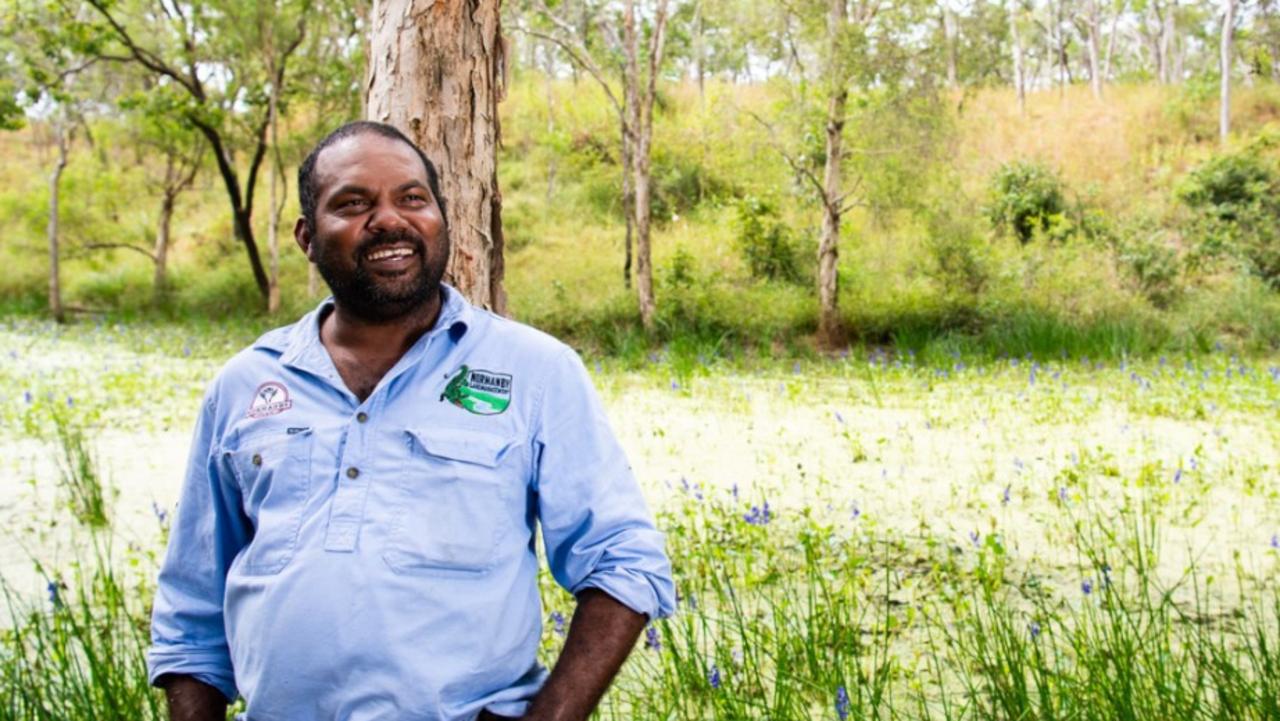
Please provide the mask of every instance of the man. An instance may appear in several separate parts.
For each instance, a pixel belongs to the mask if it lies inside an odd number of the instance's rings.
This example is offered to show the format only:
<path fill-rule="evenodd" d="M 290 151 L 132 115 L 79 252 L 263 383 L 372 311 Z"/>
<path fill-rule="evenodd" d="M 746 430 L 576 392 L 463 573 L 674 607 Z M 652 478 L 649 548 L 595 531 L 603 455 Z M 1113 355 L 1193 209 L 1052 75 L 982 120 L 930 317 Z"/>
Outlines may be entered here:
<path fill-rule="evenodd" d="M 174 720 L 223 719 L 227 700 L 243 695 L 249 720 L 586 719 L 626 657 L 647 620 L 672 612 L 675 593 L 662 541 L 577 354 L 547 335 L 473 307 L 441 281 L 450 247 L 435 169 L 418 147 L 391 126 L 364 122 L 343 126 L 320 143 L 299 169 L 301 211 L 294 237 L 334 294 L 296 324 L 269 332 L 231 360 L 210 386 L 197 425 L 181 502 L 156 594 L 149 666 L 151 682 L 165 688 Z M 534 659 L 542 628 L 533 530 L 539 524 L 554 578 L 578 598 L 563 652 L 549 675 Z"/>

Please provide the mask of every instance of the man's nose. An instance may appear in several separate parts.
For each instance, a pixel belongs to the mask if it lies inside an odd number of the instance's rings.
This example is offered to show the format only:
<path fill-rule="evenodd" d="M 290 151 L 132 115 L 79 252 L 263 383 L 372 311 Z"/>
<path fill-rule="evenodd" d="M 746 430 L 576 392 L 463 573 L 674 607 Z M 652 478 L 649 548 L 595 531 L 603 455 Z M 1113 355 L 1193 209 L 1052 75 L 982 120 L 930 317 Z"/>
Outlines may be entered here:
<path fill-rule="evenodd" d="M 407 223 L 395 205 L 389 201 L 378 201 L 374 206 L 367 222 L 367 229 L 371 231 L 385 232 L 407 228 Z"/>

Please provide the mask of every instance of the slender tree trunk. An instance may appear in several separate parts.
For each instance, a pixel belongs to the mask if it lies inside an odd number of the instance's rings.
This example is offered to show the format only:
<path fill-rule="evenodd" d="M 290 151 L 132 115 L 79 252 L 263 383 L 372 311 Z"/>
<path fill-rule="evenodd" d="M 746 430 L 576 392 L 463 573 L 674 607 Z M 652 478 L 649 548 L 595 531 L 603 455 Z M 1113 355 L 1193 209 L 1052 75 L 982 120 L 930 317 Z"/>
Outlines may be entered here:
<path fill-rule="evenodd" d="M 367 118 L 395 125 L 416 141 L 438 168 L 442 193 L 447 201 L 448 226 L 453 247 L 446 277 L 472 302 L 498 313 L 506 313 L 500 192 L 497 184 L 496 163 L 500 132 L 497 105 L 504 93 L 505 45 L 501 35 L 499 0 L 375 0 L 371 13 L 371 56 L 366 91 Z"/>
<path fill-rule="evenodd" d="M 554 59 L 552 53 L 552 47 L 546 43 L 543 47 L 543 58 L 545 62 L 544 77 L 544 88 L 546 107 L 546 130 L 549 137 L 553 137 L 556 130 L 554 80 Z M 548 158 L 545 202 L 546 208 L 551 208 L 553 204 L 558 166 L 556 153 L 550 153 Z M 530 39 L 531 45 L 534 40 Z"/>
<path fill-rule="evenodd" d="M 1124 14 L 1125 6 L 1123 5 L 1115 9 L 1107 42 L 1107 46 L 1103 62 L 1102 77 L 1103 82 L 1107 81 L 1111 76 L 1112 62 L 1116 37 L 1118 33 L 1118 26 L 1121 16 Z"/>
<path fill-rule="evenodd" d="M 156 239 L 152 255 L 154 267 L 153 282 L 153 304 L 160 305 L 168 294 L 167 266 L 167 257 L 170 243 L 171 231 L 171 222 L 176 200 L 176 193 L 171 192 L 167 187 L 162 202 L 158 220 Z"/>
<path fill-rule="evenodd" d="M 281 303 L 281 293 L 279 279 L 279 222 L 282 209 L 282 201 L 279 197 L 278 188 L 280 182 L 281 170 L 279 160 L 278 123 L 279 84 L 276 79 L 274 56 L 274 18 L 269 17 L 267 22 L 272 23 L 267 32 L 266 56 L 269 76 L 273 79 L 268 98 L 268 126 L 270 138 L 272 160 L 269 161 L 268 236 L 269 271 L 267 309 L 269 315 L 274 315 L 279 311 Z"/>
<path fill-rule="evenodd" d="M 639 34 L 636 27 L 635 0 L 627 0 L 624 10 L 624 44 L 627 57 L 627 105 L 633 109 L 631 113 L 635 241 L 636 288 L 641 320 L 646 330 L 652 330 L 655 322 L 656 310 L 651 259 L 651 150 L 653 105 L 656 97 L 656 83 L 663 56 L 667 15 L 667 0 L 658 0 L 652 21 L 653 25 L 646 50 L 645 71 L 641 76 L 639 65 Z"/>
<path fill-rule="evenodd" d="M 621 129 L 622 181 L 622 199 L 625 224 L 624 250 L 625 254 L 623 271 L 624 279 L 624 288 L 631 289 L 632 283 L 633 250 L 635 219 L 635 197 L 633 185 L 633 146 L 629 130 L 631 101 L 627 100 L 628 105 L 624 110 L 624 118 L 620 123 Z"/>
<path fill-rule="evenodd" d="M 1100 10 L 1098 6 L 1098 0 L 1089 0 L 1086 10 L 1087 14 L 1086 23 L 1086 41 L 1092 94 L 1096 100 L 1102 100 L 1103 84 L 1100 55 L 1100 41 L 1101 23 Z"/>
<path fill-rule="evenodd" d="M 47 225 L 47 236 L 50 267 L 48 301 L 51 314 L 56 322 L 60 324 L 66 321 L 65 311 L 62 303 L 60 275 L 59 228 L 59 203 L 60 181 L 68 161 L 68 147 L 69 143 L 68 132 L 62 120 L 58 119 L 54 122 L 58 155 L 57 159 L 49 177 L 49 215 Z"/>
<path fill-rule="evenodd" d="M 847 22 L 847 10 L 844 0 L 829 0 L 827 25 L 828 51 L 829 94 L 825 128 L 826 138 L 823 186 L 823 219 L 818 254 L 818 274 L 819 320 L 817 338 L 819 346 L 829 350 L 845 345 L 845 336 L 838 305 L 838 266 L 842 195 L 842 170 L 843 136 L 848 92 L 839 56 L 840 49 L 839 38 Z"/>
<path fill-rule="evenodd" d="M 1010 29 L 1012 40 L 1012 53 L 1014 82 L 1020 114 L 1025 115 L 1026 111 L 1026 96 L 1023 48 L 1019 27 L 1018 8 L 1016 3 L 1010 13 Z"/>
<path fill-rule="evenodd" d="M 1220 100 L 1219 127 L 1220 143 L 1225 146 L 1228 140 L 1230 129 L 1230 94 L 1232 47 L 1236 4 L 1236 0 L 1223 0 L 1223 16 L 1220 41 Z"/>

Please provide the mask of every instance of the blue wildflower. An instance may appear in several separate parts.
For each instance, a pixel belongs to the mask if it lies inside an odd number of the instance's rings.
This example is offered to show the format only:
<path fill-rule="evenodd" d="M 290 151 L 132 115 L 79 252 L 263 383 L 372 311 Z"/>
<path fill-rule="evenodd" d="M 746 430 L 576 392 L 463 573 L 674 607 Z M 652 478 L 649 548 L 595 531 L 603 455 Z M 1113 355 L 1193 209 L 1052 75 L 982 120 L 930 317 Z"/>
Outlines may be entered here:
<path fill-rule="evenodd" d="M 975 531 L 971 531 L 969 534 L 969 538 L 975 547 L 980 547 L 980 536 L 979 532 Z"/>
<path fill-rule="evenodd" d="M 645 634 L 645 646 L 646 650 L 661 651 L 661 642 L 658 629 L 651 625 L 647 627 Z"/>
<path fill-rule="evenodd" d="M 49 580 L 47 583 L 47 590 L 50 602 L 55 608 L 59 608 L 63 605 L 59 591 L 67 586 L 59 581 Z"/>
<path fill-rule="evenodd" d="M 68 395 L 66 398 L 66 403 L 67 407 L 73 407 L 74 405 L 74 401 L 72 397 L 73 396 Z"/>
<path fill-rule="evenodd" d="M 29 390 L 25 390 L 23 395 L 25 404 L 31 404 L 33 400 L 33 396 Z"/>
<path fill-rule="evenodd" d="M 680 390 L 680 386 L 677 380 L 673 379 L 671 382 L 671 390 L 676 391 Z"/>
<path fill-rule="evenodd" d="M 739 488 L 737 482 L 733 483 L 731 491 L 733 499 L 736 501 L 739 499 Z"/>
<path fill-rule="evenodd" d="M 716 665 L 712 664 L 707 674 L 708 682 L 713 689 L 719 689 L 722 684 L 721 674 L 720 671 Z"/>
<path fill-rule="evenodd" d="M 1006 505 L 1010 503 L 1011 499 L 1011 485 L 1007 485 L 1003 490 L 1002 497 L 1002 505 Z"/>
<path fill-rule="evenodd" d="M 165 523 L 167 516 L 167 512 L 156 503 L 158 502 L 152 501 L 153 512 L 161 524 Z"/>
<path fill-rule="evenodd" d="M 566 635 L 565 626 L 565 618 L 560 612 L 555 611 L 550 614 L 550 620 L 553 622 L 554 626 L 553 630 L 555 634 L 562 637 Z"/>
<path fill-rule="evenodd" d="M 1038 622 L 1032 621 L 1029 625 L 1029 632 L 1032 639 L 1038 638 L 1041 633 L 1041 628 Z"/>
<path fill-rule="evenodd" d="M 852 503 L 851 516 L 852 520 L 856 520 L 861 516 L 861 511 L 856 501 Z"/>
<path fill-rule="evenodd" d="M 1270 544 L 1272 548 L 1276 549 L 1280 549 L 1280 534 L 1273 534 Z"/>
<path fill-rule="evenodd" d="M 845 421 L 841 414 L 837 411 L 833 413 L 835 418 L 840 424 L 844 425 Z"/>
<path fill-rule="evenodd" d="M 793 365 L 793 374 L 797 375 L 801 375 L 801 364 L 799 361 L 795 361 Z"/>
<path fill-rule="evenodd" d="M 850 699 L 844 686 L 839 686 L 836 691 L 834 707 L 838 718 L 842 721 L 846 721 L 850 712 Z"/>
<path fill-rule="evenodd" d="M 1090 595 L 1093 591 L 1093 583 L 1091 579 L 1085 579 L 1081 584 L 1081 588 L 1082 592 L 1086 595 Z"/>
<path fill-rule="evenodd" d="M 1173 483 L 1178 484 L 1183 476 L 1183 471 L 1180 466 L 1175 472 L 1173 479 Z"/>

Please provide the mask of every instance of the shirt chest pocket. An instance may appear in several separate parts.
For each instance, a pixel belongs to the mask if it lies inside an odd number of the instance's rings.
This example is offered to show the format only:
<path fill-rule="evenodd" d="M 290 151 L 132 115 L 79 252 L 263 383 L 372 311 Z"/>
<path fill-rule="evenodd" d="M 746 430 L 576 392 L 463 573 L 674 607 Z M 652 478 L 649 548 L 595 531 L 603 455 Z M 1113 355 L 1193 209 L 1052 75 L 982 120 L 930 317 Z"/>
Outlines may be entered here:
<path fill-rule="evenodd" d="M 421 428 L 404 431 L 411 457 L 398 476 L 398 506 L 384 559 L 396 573 L 411 575 L 455 575 L 482 574 L 495 566 L 515 529 L 520 495 L 519 463 L 512 438 L 458 429 Z"/>
<path fill-rule="evenodd" d="M 243 510 L 254 528 L 253 538 L 241 552 L 241 571 L 248 575 L 272 575 L 282 570 L 292 558 L 297 542 L 301 518 L 310 493 L 312 433 L 310 429 L 282 429 L 277 431 L 267 431 L 245 438 L 236 450 L 226 451 L 225 456 L 241 490 Z"/>

